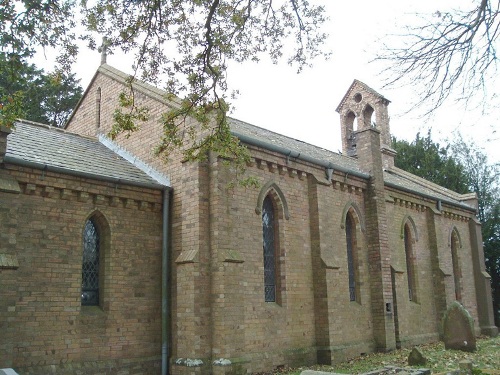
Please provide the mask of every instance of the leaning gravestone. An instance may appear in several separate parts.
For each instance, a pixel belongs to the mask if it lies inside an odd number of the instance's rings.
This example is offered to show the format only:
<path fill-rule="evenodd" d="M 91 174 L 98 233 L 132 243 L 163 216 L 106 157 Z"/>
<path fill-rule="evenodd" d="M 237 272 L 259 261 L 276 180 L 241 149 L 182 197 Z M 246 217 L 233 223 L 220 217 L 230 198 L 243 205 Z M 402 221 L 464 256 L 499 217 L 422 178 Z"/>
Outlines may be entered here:
<path fill-rule="evenodd" d="M 473 320 L 469 313 L 459 302 L 455 301 L 450 305 L 445 314 L 443 321 L 444 344 L 446 349 L 462 350 L 463 351 L 472 352 L 476 350 L 476 338 L 474 333 Z"/>

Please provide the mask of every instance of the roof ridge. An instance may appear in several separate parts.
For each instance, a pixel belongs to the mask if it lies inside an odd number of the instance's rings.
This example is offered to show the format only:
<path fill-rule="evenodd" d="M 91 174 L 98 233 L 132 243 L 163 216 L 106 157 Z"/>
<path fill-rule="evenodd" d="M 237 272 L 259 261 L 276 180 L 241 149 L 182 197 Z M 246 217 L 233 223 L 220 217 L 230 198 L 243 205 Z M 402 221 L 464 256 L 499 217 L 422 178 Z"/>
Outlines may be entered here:
<path fill-rule="evenodd" d="M 260 126 L 252 124 L 246 121 L 241 120 L 231 117 L 227 117 L 231 120 L 243 123 L 252 127 L 267 131 L 268 132 L 294 140 L 303 143 L 308 144 L 315 147 L 322 148 L 318 146 L 293 137 L 289 136 L 286 135 Z M 329 150 L 325 149 L 325 150 L 330 151 L 332 150 Z"/>
<path fill-rule="evenodd" d="M 15 123 L 19 123 L 29 125 L 35 126 L 48 129 L 49 130 L 54 130 L 59 131 L 64 133 L 68 132 L 63 128 L 51 125 L 33 121 L 25 119 L 17 119 Z"/>

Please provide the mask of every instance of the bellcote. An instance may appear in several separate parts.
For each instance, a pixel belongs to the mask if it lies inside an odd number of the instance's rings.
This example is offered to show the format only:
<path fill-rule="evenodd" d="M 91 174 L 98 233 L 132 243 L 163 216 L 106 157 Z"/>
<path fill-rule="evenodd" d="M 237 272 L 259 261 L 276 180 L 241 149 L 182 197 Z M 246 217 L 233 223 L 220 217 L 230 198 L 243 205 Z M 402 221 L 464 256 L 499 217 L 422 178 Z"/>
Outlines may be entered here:
<path fill-rule="evenodd" d="M 392 160 L 388 160 L 389 164 L 393 163 L 394 152 L 391 147 L 391 140 L 388 111 L 389 100 L 366 85 L 358 80 L 354 80 L 350 87 L 338 106 L 336 110 L 340 115 L 341 126 L 342 148 L 343 153 L 353 157 L 357 155 L 357 150 L 356 132 L 370 128 L 376 128 L 380 133 L 380 141 L 381 151 L 384 153 L 392 154 Z"/>

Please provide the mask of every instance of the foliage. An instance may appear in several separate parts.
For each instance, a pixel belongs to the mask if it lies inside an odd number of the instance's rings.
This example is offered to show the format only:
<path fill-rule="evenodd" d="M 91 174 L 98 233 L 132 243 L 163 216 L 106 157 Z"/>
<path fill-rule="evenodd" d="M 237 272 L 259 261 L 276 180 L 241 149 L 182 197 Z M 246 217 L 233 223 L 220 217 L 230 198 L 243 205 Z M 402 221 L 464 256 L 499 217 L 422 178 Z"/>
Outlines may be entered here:
<path fill-rule="evenodd" d="M 75 24 L 74 19 L 74 12 L 75 0 L 3 0 L 0 7 L 0 51 L 3 60 L 9 64 L 8 71 L 2 64 L 2 78 L 14 82 L 19 79 L 23 80 L 24 69 L 28 69 L 25 63 L 29 58 L 33 57 L 37 50 L 52 47 L 60 47 L 60 53 L 57 59 L 61 71 L 70 71 L 69 67 L 77 52 L 74 33 Z M 22 99 L 26 95 L 21 91 L 8 90 L 0 95 L 0 126 L 12 126 L 14 121 L 22 115 L 23 106 L 28 99 Z M 7 77 L 4 72 L 8 72 Z"/>
<path fill-rule="evenodd" d="M 17 92 L 11 95 L 4 93 L 0 93 L 0 126 L 3 126 L 12 124 L 19 118 L 23 117 L 22 104 L 23 97 L 21 93 Z"/>
<path fill-rule="evenodd" d="M 76 0 L 3 0 L 0 10 L 0 52 L 6 53 L 9 59 L 23 60 L 32 57 L 38 48 L 61 47 L 58 62 L 67 69 L 77 53 L 76 40 L 74 33 L 75 23 L 74 19 L 76 4 Z"/>
<path fill-rule="evenodd" d="M 403 42 L 401 47 L 386 46 L 385 49 L 377 59 L 390 62 L 391 66 L 386 71 L 389 75 L 388 84 L 403 83 L 421 90 L 420 94 L 421 102 L 416 105 L 425 103 L 430 105 L 429 113 L 439 107 L 452 95 L 467 102 L 475 96 L 480 96 L 477 101 L 491 103 L 496 96 L 498 88 L 496 84 L 498 57 L 497 50 L 500 31 L 500 0 L 475 0 L 469 5 L 463 5 L 467 10 L 456 9 L 436 11 L 433 16 L 423 15 L 417 26 L 408 26 L 406 31 L 400 38 Z M 422 84 L 415 86 L 415 81 Z"/>
<path fill-rule="evenodd" d="M 453 157 L 463 166 L 467 180 L 468 188 L 472 191 L 476 192 L 479 202 L 478 217 L 482 223 L 486 221 L 491 214 L 496 202 L 500 198 L 498 180 L 500 176 L 500 164 L 489 164 L 486 153 L 479 146 L 472 142 L 468 142 L 459 135 L 452 144 Z"/>
<path fill-rule="evenodd" d="M 226 70 L 230 62 L 257 61 L 266 54 L 276 63 L 283 56 L 300 71 L 315 57 L 329 55 L 321 50 L 326 36 L 320 29 L 325 20 L 324 7 L 310 4 L 308 0 L 183 0 L 148 0 L 132 1 L 110 0 L 41 0 L 6 0 L 0 12 L 0 52 L 6 51 L 9 58 L 23 59 L 32 56 L 37 46 L 58 48 L 62 52 L 58 60 L 64 68 L 75 58 L 77 51 L 74 41 L 75 15 L 81 16 L 85 32 L 78 37 L 88 42 L 89 47 L 96 48 L 95 34 L 104 37 L 102 49 L 120 49 L 129 54 L 135 54 L 134 73 L 127 92 L 121 94 L 122 107 L 117 110 L 111 137 L 125 131 L 128 136 L 139 127 L 141 121 L 146 117 L 147 108 L 136 108 L 133 90 L 133 80 L 138 78 L 159 86 L 164 85 L 171 98 L 176 103 L 162 118 L 163 134 L 156 149 L 157 153 L 167 157 L 174 148 L 181 148 L 188 160 L 204 160 L 209 150 L 234 159 L 242 166 L 248 157 L 245 150 L 229 132 L 227 113 L 230 109 Z M 199 137 L 197 126 L 193 118 L 201 124 L 203 137 Z"/>
<path fill-rule="evenodd" d="M 468 192 L 467 176 L 464 173 L 464 168 L 451 155 L 450 150 L 450 146 L 443 147 L 431 140 L 431 130 L 429 129 L 426 137 L 424 138 L 417 133 L 415 140 L 410 143 L 404 140 L 398 140 L 393 137 L 393 146 L 397 153 L 395 160 L 395 165 L 404 170 L 459 193 L 464 193 Z"/>
<path fill-rule="evenodd" d="M 82 95 L 82 89 L 79 85 L 79 81 L 75 79 L 74 74 L 66 75 L 59 71 L 47 74 L 33 65 L 18 59 L 8 58 L 6 54 L 0 53 L 0 69 L 3 73 L 0 78 L 0 103 L 5 103 L 11 107 L 0 108 L 0 120 L 6 125 L 11 124 L 17 119 L 22 117 L 32 121 L 40 122 L 56 126 L 63 126 L 66 120 Z"/>
<path fill-rule="evenodd" d="M 113 116 L 114 122 L 113 126 L 109 134 L 113 140 L 119 134 L 125 132 L 125 136 L 128 138 L 131 134 L 139 129 L 138 121 L 147 121 L 149 118 L 149 109 L 144 107 L 138 107 L 134 105 L 134 92 L 132 88 L 129 93 L 121 92 L 118 98 L 120 107 L 115 109 Z M 128 110 L 125 113 L 124 110 Z"/>
<path fill-rule="evenodd" d="M 482 230 L 483 244 L 485 256 L 486 268 L 491 277 L 491 282 L 496 325 L 500 326 L 500 186 L 499 182 L 500 174 L 500 164 L 490 164 L 486 155 L 483 150 L 474 143 L 465 141 L 460 135 L 452 145 L 453 157 L 463 166 L 469 188 L 477 194 L 478 200 L 478 217 L 482 225 Z"/>
<path fill-rule="evenodd" d="M 203 160 L 209 151 L 214 151 L 225 157 L 236 159 L 241 166 L 249 156 L 230 132 L 227 116 L 230 106 L 228 102 L 226 69 L 230 61 L 258 60 L 262 54 L 268 54 L 275 63 L 283 54 L 286 39 L 294 39 L 296 48 L 288 58 L 289 63 L 297 65 L 299 72 L 310 59 L 322 54 L 320 48 L 326 36 L 318 30 L 324 20 L 324 7 L 310 5 L 307 0 L 287 0 L 278 5 L 270 0 L 199 0 L 183 1 L 173 0 L 129 2 L 110 0 L 99 0 L 95 2 L 82 1 L 87 29 L 106 36 L 106 44 L 112 47 L 136 52 L 135 67 L 137 75 L 143 80 L 157 84 L 161 83 L 161 77 L 167 77 L 166 89 L 170 94 L 169 99 L 178 104 L 162 116 L 163 134 L 155 151 L 158 155 L 168 156 L 175 148 L 182 148 L 188 160 Z M 132 129 L 129 117 L 117 116 L 112 135 Z M 96 44 L 91 35 L 87 33 L 86 38 L 92 47 Z M 198 136 L 200 124 L 203 137 Z M 134 102 L 129 110 L 133 111 Z"/>
<path fill-rule="evenodd" d="M 82 88 L 79 83 L 79 79 L 76 79 L 75 74 L 65 74 L 61 71 L 56 71 L 48 74 L 42 73 L 42 83 L 38 88 L 38 94 L 36 98 L 36 103 L 40 103 L 40 108 L 42 112 L 40 118 L 33 121 L 37 121 L 60 127 L 64 126 L 66 121 L 80 99 L 83 92 Z M 33 103 L 33 97 L 30 97 L 32 105 Z"/>
<path fill-rule="evenodd" d="M 430 369 L 432 373 L 443 373 L 458 370 L 460 361 L 467 360 L 472 361 L 474 371 L 478 373 L 493 374 L 500 369 L 500 356 L 498 356 L 498 348 L 500 344 L 500 336 L 493 338 L 479 338 L 477 341 L 477 349 L 474 353 L 451 350 L 445 350 L 443 342 L 420 345 L 419 348 L 427 360 L 426 368 Z M 307 369 L 337 373 L 359 374 L 368 372 L 383 368 L 385 366 L 409 367 L 407 361 L 412 348 L 406 348 L 387 353 L 373 353 L 350 359 L 348 361 L 331 366 L 321 366 L 303 367 L 295 369 L 279 369 L 271 374 L 278 374 L 298 375 L 303 371 Z"/>

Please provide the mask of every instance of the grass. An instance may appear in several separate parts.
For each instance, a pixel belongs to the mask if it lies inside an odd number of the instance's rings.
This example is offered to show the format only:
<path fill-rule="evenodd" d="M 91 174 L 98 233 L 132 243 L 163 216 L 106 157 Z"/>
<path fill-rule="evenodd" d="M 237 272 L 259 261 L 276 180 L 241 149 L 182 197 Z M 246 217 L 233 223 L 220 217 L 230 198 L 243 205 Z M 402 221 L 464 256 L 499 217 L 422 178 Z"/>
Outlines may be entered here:
<path fill-rule="evenodd" d="M 477 342 L 477 350 L 473 353 L 451 350 L 445 350 L 443 342 L 420 345 L 418 347 L 427 359 L 427 363 L 424 367 L 431 369 L 433 374 L 450 372 L 458 369 L 460 360 L 469 360 L 473 363 L 474 374 L 483 374 L 500 375 L 500 336 L 494 338 L 479 338 Z M 352 359 L 347 362 L 330 366 L 316 366 L 282 370 L 276 373 L 291 375 L 298 375 L 305 369 L 332 372 L 354 374 L 358 374 L 382 368 L 389 365 L 401 367 L 409 367 L 407 364 L 407 357 L 413 348 L 406 348 L 387 353 L 375 353 Z"/>

